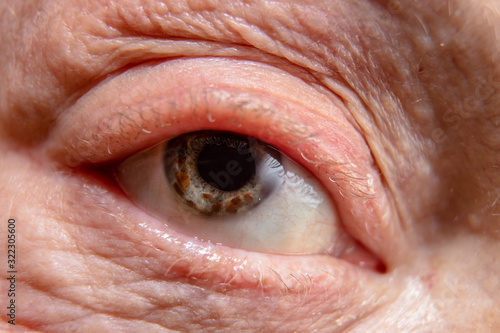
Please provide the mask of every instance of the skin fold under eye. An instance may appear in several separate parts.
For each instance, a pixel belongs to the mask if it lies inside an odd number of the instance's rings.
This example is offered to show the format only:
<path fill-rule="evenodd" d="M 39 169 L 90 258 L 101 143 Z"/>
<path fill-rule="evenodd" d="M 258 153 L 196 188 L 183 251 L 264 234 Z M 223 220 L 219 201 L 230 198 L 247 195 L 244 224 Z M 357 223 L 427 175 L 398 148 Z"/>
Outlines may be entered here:
<path fill-rule="evenodd" d="M 313 176 L 277 150 L 255 139 L 226 132 L 205 131 L 183 135 L 136 154 L 121 163 L 117 173 L 118 182 L 136 204 L 162 221 L 170 227 L 197 239 L 225 245 L 230 247 L 261 252 L 288 254 L 301 254 L 322 253 L 338 256 L 352 246 L 352 242 L 341 227 L 336 210 L 322 186 Z"/>

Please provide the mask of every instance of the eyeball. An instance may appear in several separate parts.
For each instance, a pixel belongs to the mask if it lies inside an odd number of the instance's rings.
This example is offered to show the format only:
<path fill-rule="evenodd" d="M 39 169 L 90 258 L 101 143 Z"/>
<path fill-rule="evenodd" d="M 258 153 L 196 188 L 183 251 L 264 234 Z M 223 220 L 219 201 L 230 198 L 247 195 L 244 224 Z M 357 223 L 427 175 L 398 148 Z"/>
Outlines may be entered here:
<path fill-rule="evenodd" d="M 236 248 L 269 253 L 292 254 L 326 253 L 335 255 L 343 251 L 351 244 L 339 221 L 335 206 L 321 184 L 308 172 L 275 148 L 254 138 L 227 132 L 205 131 L 185 134 L 138 153 L 121 163 L 117 174 L 118 182 L 136 204 L 175 230 L 198 239 Z"/>

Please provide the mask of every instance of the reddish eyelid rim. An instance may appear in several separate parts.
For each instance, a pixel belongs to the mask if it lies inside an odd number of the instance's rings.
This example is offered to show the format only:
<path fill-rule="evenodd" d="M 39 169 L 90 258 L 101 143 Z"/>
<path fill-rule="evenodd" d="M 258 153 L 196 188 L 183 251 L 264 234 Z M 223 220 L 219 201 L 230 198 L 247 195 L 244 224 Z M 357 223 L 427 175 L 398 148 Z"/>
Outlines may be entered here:
<path fill-rule="evenodd" d="M 342 214 L 343 203 L 347 202 L 339 185 L 343 181 L 335 179 L 335 175 L 348 173 L 351 161 L 359 165 L 370 167 L 371 156 L 362 138 L 347 121 L 338 107 L 329 103 L 317 104 L 315 110 L 306 107 L 299 97 L 280 92 L 276 93 L 278 82 L 271 82 L 266 88 L 251 80 L 259 77 L 254 70 L 270 70 L 270 66 L 239 66 L 233 61 L 226 62 L 218 60 L 211 66 L 220 71 L 239 71 L 239 79 L 231 83 L 221 74 L 211 76 L 203 72 L 199 63 L 182 68 L 182 62 L 190 60 L 180 59 L 169 62 L 174 64 L 163 67 L 144 65 L 133 68 L 99 85 L 80 100 L 61 122 L 54 142 L 63 143 L 49 148 L 51 155 L 64 164 L 72 167 L 84 164 L 96 165 L 117 162 L 139 151 L 184 133 L 205 130 L 229 131 L 254 137 L 280 150 L 318 178 L 332 196 L 343 222 L 349 214 Z M 158 78 L 161 73 L 167 73 L 178 64 L 183 70 L 172 71 L 175 75 L 172 79 Z M 302 89 L 307 90 L 307 83 L 294 80 L 293 84 L 302 84 Z M 275 68 L 277 80 L 284 74 Z M 301 93 L 299 89 L 295 89 L 296 95 Z M 315 94 L 311 87 L 308 93 Z M 321 105 L 324 109 L 318 110 Z"/>

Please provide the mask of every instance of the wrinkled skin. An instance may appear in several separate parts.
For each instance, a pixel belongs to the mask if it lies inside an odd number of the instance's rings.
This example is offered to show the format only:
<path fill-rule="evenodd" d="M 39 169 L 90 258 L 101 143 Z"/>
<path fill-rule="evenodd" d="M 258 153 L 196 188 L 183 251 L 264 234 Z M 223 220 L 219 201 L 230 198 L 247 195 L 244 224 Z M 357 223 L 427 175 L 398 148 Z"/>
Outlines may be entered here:
<path fill-rule="evenodd" d="M 14 331 L 89 332 L 243 331 L 412 332 L 500 332 L 500 70 L 500 2 L 463 0 L 441 1 L 296 0 L 292 1 L 159 0 L 29 1 L 5 1 L 0 6 L 2 33 L 0 55 L 0 198 L 2 266 L 6 263 L 7 218 L 16 218 L 17 325 L 8 325 L 3 309 L 1 328 Z M 384 263 L 385 273 L 348 258 L 321 255 L 287 256 L 245 251 L 199 241 L 178 233 L 136 206 L 104 169 L 141 150 L 177 134 L 206 128 L 230 130 L 268 140 L 313 173 L 331 195 L 347 232 L 368 250 L 364 253 Z M 244 117 L 245 112 L 257 112 L 238 104 L 238 114 L 234 113 L 235 99 L 245 92 L 248 100 L 273 102 L 267 117 L 291 120 L 275 122 L 274 134 L 260 131 L 257 117 Z M 291 131 L 314 134 L 314 140 L 296 142 L 287 134 Z M 172 117 L 165 98 L 176 101 L 177 119 Z M 2 306 L 4 310 L 8 284 L 2 280 Z M 201 107 L 195 119 L 188 110 L 195 104 Z M 157 103 L 156 113 L 148 113 L 147 103 Z M 192 105 L 179 101 L 187 90 Z M 206 109 L 216 121 L 207 121 Z"/>

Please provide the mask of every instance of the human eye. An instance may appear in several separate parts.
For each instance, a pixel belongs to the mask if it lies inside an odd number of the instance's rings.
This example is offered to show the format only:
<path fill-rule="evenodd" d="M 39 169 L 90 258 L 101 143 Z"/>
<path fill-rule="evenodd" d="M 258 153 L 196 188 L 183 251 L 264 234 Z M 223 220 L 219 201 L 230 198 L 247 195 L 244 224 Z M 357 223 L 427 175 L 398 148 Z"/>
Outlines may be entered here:
<path fill-rule="evenodd" d="M 310 84 L 307 73 L 300 79 L 279 68 L 250 61 L 218 58 L 195 58 L 146 63 L 110 77 L 93 88 L 69 110 L 54 140 L 63 144 L 49 148 L 51 156 L 76 170 L 88 170 L 85 190 L 91 185 L 104 190 L 94 199 L 106 208 L 105 224 L 121 235 L 129 235 L 145 246 L 165 252 L 161 266 L 197 279 L 235 283 L 240 286 L 265 285 L 274 290 L 277 278 L 288 286 L 304 283 L 296 278 L 298 273 L 324 281 L 326 276 L 339 274 L 348 280 L 336 280 L 336 285 L 347 293 L 356 284 L 362 284 L 358 270 L 369 272 L 385 272 L 386 258 L 397 254 L 389 247 L 392 227 L 386 220 L 390 216 L 375 164 L 362 137 L 343 115 L 340 103 Z M 246 165 L 247 178 L 228 188 L 217 188 L 217 179 L 223 183 L 237 181 L 220 175 L 221 170 L 212 166 L 204 171 L 221 176 L 212 180 L 203 178 L 199 171 L 200 155 L 210 145 L 242 153 L 245 160 L 253 159 L 253 166 Z M 244 168 L 236 158 L 218 160 L 228 174 Z M 194 187 L 187 189 L 176 177 L 178 171 L 191 173 L 188 178 Z M 210 196 L 229 197 L 220 207 Z M 184 158 L 192 160 L 189 167 L 178 165 Z M 242 199 L 235 205 L 228 204 L 237 195 Z M 244 188 L 252 193 L 252 199 L 240 192 Z M 186 145 L 191 146 L 191 152 L 182 150 Z"/>
<path fill-rule="evenodd" d="M 134 155 L 120 165 L 117 178 L 127 194 L 141 207 L 184 234 L 204 240 L 246 250 L 270 253 L 293 254 L 307 254 L 318 253 L 338 255 L 352 248 L 353 243 L 340 225 L 336 210 L 322 186 L 312 175 L 276 149 L 256 139 L 226 132 L 205 131 L 185 134 Z"/>

